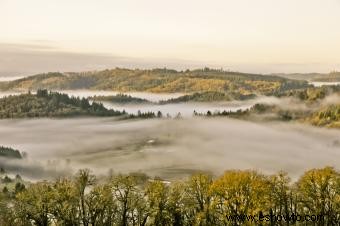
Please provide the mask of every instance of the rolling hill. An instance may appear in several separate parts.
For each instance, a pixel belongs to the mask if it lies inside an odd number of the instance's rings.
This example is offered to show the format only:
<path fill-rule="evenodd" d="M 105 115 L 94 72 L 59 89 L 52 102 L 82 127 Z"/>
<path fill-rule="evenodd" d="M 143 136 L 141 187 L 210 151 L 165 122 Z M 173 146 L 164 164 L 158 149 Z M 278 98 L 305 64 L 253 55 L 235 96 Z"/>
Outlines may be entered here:
<path fill-rule="evenodd" d="M 293 80 L 276 76 L 242 73 L 211 69 L 207 68 L 195 70 L 178 71 L 166 69 L 141 70 L 137 69 L 133 70 L 129 69 L 116 68 L 116 69 L 92 72 L 70 73 L 49 73 L 36 75 L 8 82 L 0 82 L 0 90 L 35 90 L 40 89 L 57 90 L 78 89 L 107 90 L 125 92 L 132 91 L 162 93 L 169 93 L 180 92 L 187 93 L 213 91 L 216 92 L 236 92 L 243 95 L 254 94 L 260 94 L 269 95 L 278 92 L 294 89 L 307 87 L 308 85 L 306 81 Z"/>
<path fill-rule="evenodd" d="M 5 118 L 23 118 L 46 117 L 59 117 L 92 116 L 116 116 L 125 115 L 125 113 L 117 111 L 111 110 L 106 109 L 103 105 L 95 102 L 91 103 L 86 99 L 82 99 L 73 97 L 69 97 L 68 95 L 54 92 L 50 92 L 50 93 L 46 90 L 38 90 L 37 94 L 30 94 L 32 93 L 17 95 L 19 96 L 12 96 L 4 97 L 0 99 L 0 119 Z"/>

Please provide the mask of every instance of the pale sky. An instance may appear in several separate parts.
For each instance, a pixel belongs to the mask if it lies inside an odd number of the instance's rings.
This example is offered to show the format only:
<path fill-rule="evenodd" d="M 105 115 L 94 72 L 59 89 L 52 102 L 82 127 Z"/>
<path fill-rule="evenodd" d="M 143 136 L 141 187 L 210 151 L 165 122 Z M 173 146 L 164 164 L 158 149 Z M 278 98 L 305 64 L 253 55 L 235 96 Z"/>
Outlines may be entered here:
<path fill-rule="evenodd" d="M 203 67 L 209 65 L 235 70 L 260 73 L 279 72 L 327 72 L 333 70 L 340 70 L 340 0 L 167 0 L 15 0 L 0 0 L 0 72 L 9 72 L 31 73 L 41 70 L 81 70 L 81 65 L 86 70 L 117 66 L 142 67 L 157 66 L 186 67 Z M 39 63 L 45 58 L 44 67 Z M 69 60 L 65 63 L 64 54 Z"/>

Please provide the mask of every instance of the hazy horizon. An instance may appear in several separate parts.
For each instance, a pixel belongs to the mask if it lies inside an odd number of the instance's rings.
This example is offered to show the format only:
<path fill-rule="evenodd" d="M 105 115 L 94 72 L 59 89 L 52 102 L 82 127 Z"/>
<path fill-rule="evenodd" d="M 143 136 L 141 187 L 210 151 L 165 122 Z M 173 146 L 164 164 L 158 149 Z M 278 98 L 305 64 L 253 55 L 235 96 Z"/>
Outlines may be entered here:
<path fill-rule="evenodd" d="M 252 73 L 304 73 L 315 72 L 324 73 L 340 69 L 340 31 L 337 27 L 340 20 L 340 1 L 336 0 L 304 0 L 298 1 L 290 0 L 280 1 L 260 0 L 255 1 L 245 0 L 183 1 L 176 0 L 167 2 L 152 0 L 139 1 L 133 0 L 99 1 L 50 1 L 36 0 L 30 1 L 10 0 L 0 0 L 0 24 L 1 28 L 0 45 L 0 76 L 8 76 L 27 75 L 50 71 L 77 71 L 98 70 L 117 67 L 142 68 L 166 67 L 180 70 L 206 67 L 221 68 L 228 70 Z"/>

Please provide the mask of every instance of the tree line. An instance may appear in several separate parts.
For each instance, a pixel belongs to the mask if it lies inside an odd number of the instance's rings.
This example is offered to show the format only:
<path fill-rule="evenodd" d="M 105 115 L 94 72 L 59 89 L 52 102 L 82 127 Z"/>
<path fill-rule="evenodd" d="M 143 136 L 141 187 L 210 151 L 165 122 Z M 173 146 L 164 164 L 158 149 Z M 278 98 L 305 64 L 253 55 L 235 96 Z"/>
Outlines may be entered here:
<path fill-rule="evenodd" d="M 0 118 L 16 118 L 39 117 L 56 117 L 79 116 L 118 116 L 126 114 L 123 112 L 107 109 L 100 103 L 92 102 L 91 104 L 87 98 L 70 97 L 66 94 L 55 92 L 49 92 L 46 90 L 37 90 L 37 93 L 35 94 L 30 93 L 18 95 L 12 95 L 0 98 Z"/>
<path fill-rule="evenodd" d="M 41 226 L 54 225 L 81 225 L 88 226 L 117 225 L 121 226 L 136 225 L 154 225 L 158 226 L 175 225 L 228 225 L 232 226 L 243 225 L 338 225 L 337 220 L 340 216 L 340 172 L 331 167 L 326 167 L 319 169 L 312 169 L 304 173 L 297 181 L 293 182 L 286 173 L 282 172 L 272 175 L 265 175 L 255 171 L 229 170 L 219 177 L 215 177 L 207 173 L 197 173 L 187 179 L 169 182 L 150 178 L 146 175 L 141 173 L 133 173 L 126 175 L 112 175 L 107 178 L 96 177 L 88 170 L 81 170 L 74 176 L 70 178 L 61 178 L 53 182 L 46 181 L 34 183 L 19 191 L 14 191 L 0 194 L 0 225 L 37 225 Z M 247 215 L 245 214 L 280 215 L 302 215 L 307 214 L 324 216 L 322 221 L 305 223 L 297 221 L 293 222 L 277 221 L 270 219 L 257 224 L 237 219 L 231 221 L 226 218 L 230 215 Z"/>
<path fill-rule="evenodd" d="M 142 118 L 149 118 L 162 117 L 161 112 L 153 113 L 155 112 L 140 112 L 136 115 L 132 114 L 128 114 L 125 110 L 121 111 L 105 108 L 102 103 L 94 102 L 96 101 L 90 102 L 88 98 L 71 97 L 62 93 L 49 91 L 45 89 L 38 89 L 35 95 L 30 92 L 26 94 L 16 95 L 12 95 L 0 98 L 0 118 L 23 118 L 46 117 L 72 117 L 85 116 L 108 117 L 120 116 L 121 119 Z"/>

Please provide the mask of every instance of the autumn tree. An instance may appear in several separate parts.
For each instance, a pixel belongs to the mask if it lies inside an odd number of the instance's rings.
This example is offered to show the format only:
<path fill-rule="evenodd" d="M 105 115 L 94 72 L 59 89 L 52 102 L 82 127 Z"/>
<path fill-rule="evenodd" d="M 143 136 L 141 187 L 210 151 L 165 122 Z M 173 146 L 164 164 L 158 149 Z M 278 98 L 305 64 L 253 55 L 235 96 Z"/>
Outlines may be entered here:
<path fill-rule="evenodd" d="M 314 214 L 320 215 L 325 217 L 324 225 L 334 225 L 337 223 L 334 221 L 335 216 L 339 216 L 340 210 L 339 206 L 340 200 L 340 174 L 334 168 L 330 167 L 326 167 L 321 169 L 313 169 L 306 172 L 299 180 L 297 184 L 299 192 L 300 204 L 300 211 L 302 211 L 306 214 Z"/>
<path fill-rule="evenodd" d="M 187 183 L 186 194 L 186 202 L 188 205 L 187 213 L 193 215 L 189 219 L 191 218 L 192 223 L 199 225 L 209 225 L 213 223 L 211 217 L 212 219 L 211 212 L 211 205 L 212 197 L 210 189 L 213 181 L 211 176 L 207 174 L 199 173 L 191 176 Z"/>
<path fill-rule="evenodd" d="M 51 201 L 52 197 L 52 186 L 48 183 L 43 182 L 37 183 L 32 185 L 26 190 L 22 192 L 17 195 L 17 200 L 15 208 L 16 212 L 21 221 L 32 221 L 38 226 L 47 226 L 50 224 L 51 220 L 49 215 L 51 211 L 53 206 Z"/>
<path fill-rule="evenodd" d="M 84 226 L 88 226 L 89 225 L 87 208 L 85 204 L 85 189 L 94 184 L 95 180 L 95 179 L 94 175 L 90 174 L 90 172 L 88 169 L 84 169 L 79 171 L 76 177 L 76 182 L 77 194 L 79 198 L 80 215 L 81 215 L 82 222 Z"/>
<path fill-rule="evenodd" d="M 213 195 L 213 206 L 215 213 L 214 225 L 240 225 L 246 222 L 237 219 L 232 223 L 226 219 L 225 215 L 237 215 L 241 216 L 250 215 L 257 215 L 261 211 L 267 210 L 268 202 L 269 184 L 266 177 L 254 171 L 241 171 L 231 170 L 225 172 L 223 176 L 219 178 L 212 184 L 211 191 Z"/>
<path fill-rule="evenodd" d="M 152 224 L 157 226 L 168 225 L 170 224 L 170 219 L 168 210 L 169 194 L 169 188 L 164 182 L 159 180 L 155 180 L 155 181 L 150 182 L 147 187 L 146 191 L 148 198 L 148 202 L 150 203 L 150 207 L 152 212 Z"/>
<path fill-rule="evenodd" d="M 79 210 L 79 193 L 76 185 L 73 181 L 66 179 L 58 179 L 53 186 L 52 197 L 53 197 L 52 202 L 52 210 L 51 212 L 59 223 L 68 226 L 75 225 L 79 224 L 80 219 L 79 216 L 80 215 Z"/>
<path fill-rule="evenodd" d="M 129 216 L 132 210 L 135 203 L 136 192 L 137 193 L 138 193 L 136 180 L 133 176 L 129 176 L 119 175 L 112 179 L 111 186 L 112 191 L 114 198 L 117 203 L 117 213 L 119 213 L 118 220 L 118 225 L 123 226 L 127 226 L 129 223 Z"/>

